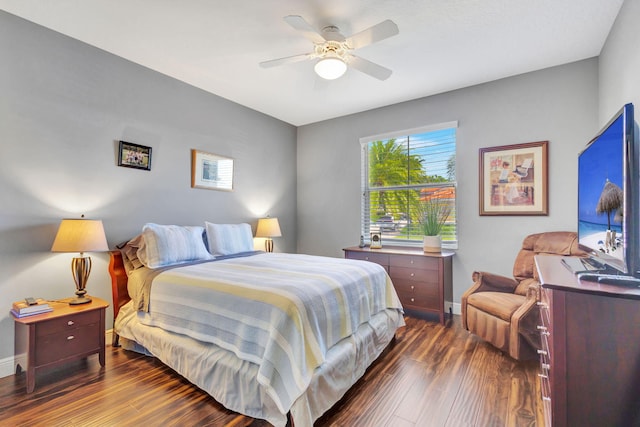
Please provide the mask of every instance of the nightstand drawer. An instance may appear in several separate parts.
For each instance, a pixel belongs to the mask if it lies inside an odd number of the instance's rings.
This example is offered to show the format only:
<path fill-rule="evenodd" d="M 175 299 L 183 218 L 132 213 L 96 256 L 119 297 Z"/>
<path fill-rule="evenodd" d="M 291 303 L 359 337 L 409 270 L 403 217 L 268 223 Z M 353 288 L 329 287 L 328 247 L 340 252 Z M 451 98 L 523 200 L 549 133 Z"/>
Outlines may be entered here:
<path fill-rule="evenodd" d="M 89 352 L 95 352 L 100 348 L 100 344 L 99 340 L 102 336 L 98 329 L 98 324 L 84 326 L 65 331 L 47 335 L 40 338 L 35 356 L 35 362 L 38 366 L 43 365 L 77 355 Z"/>
<path fill-rule="evenodd" d="M 50 334 L 61 332 L 68 331 L 85 326 L 94 325 L 100 322 L 101 313 L 97 310 L 92 310 L 94 311 L 82 312 L 71 315 L 56 318 L 38 323 L 36 330 L 36 337 L 40 338 Z"/>

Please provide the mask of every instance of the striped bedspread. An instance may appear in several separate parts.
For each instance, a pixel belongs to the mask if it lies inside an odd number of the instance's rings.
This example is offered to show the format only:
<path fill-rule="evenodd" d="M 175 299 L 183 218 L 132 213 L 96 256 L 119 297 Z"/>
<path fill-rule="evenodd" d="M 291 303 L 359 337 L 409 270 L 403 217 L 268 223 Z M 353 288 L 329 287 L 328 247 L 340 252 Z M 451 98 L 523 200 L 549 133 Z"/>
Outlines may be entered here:
<path fill-rule="evenodd" d="M 315 368 L 321 365 L 329 348 L 352 333 L 375 314 L 386 309 L 403 310 L 386 271 L 380 265 L 362 261 L 304 255 L 275 253 L 263 253 L 246 257 L 209 262 L 172 269 L 161 273 L 154 279 L 150 293 L 149 311 L 137 313 L 142 323 L 186 335 L 201 341 L 213 343 L 235 353 L 239 358 L 258 364 L 258 382 L 262 384 L 284 414 L 308 386 Z"/>

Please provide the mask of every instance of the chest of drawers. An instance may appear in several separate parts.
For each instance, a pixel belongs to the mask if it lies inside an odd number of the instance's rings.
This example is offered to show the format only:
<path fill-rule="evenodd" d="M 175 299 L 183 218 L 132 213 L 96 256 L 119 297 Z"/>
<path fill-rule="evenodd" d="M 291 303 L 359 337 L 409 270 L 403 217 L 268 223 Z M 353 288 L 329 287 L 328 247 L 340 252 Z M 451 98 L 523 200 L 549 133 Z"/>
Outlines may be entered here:
<path fill-rule="evenodd" d="M 424 253 L 420 248 L 394 247 L 375 249 L 354 247 L 344 248 L 345 258 L 364 260 L 380 264 L 387 270 L 402 304 L 408 313 L 423 314 L 437 314 L 441 323 L 445 322 L 445 301 L 452 301 L 452 252 L 433 253 Z"/>
<path fill-rule="evenodd" d="M 640 357 L 640 289 L 600 284 L 596 282 L 578 281 L 574 275 L 561 265 L 561 257 L 551 256 L 536 256 L 536 264 L 542 286 L 540 304 L 540 323 L 538 327 L 541 333 L 540 372 L 542 395 L 546 425 L 558 427 L 585 426 L 640 426 L 640 408 L 637 402 L 640 395 L 640 378 L 638 372 Z"/>

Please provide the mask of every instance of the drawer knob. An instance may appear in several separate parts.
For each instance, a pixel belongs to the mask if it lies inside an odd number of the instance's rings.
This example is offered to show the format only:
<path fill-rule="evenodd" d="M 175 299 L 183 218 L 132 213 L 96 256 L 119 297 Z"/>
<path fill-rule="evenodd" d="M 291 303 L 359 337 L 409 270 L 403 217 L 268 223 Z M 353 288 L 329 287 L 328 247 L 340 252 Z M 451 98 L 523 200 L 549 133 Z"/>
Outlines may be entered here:
<path fill-rule="evenodd" d="M 411 302 L 415 302 L 415 299 L 413 298 L 411 298 Z"/>
<path fill-rule="evenodd" d="M 72 335 L 71 335 L 67 337 L 68 342 L 69 341 L 74 339 L 75 337 Z"/>
<path fill-rule="evenodd" d="M 414 260 L 410 260 L 410 264 L 414 264 Z"/>
<path fill-rule="evenodd" d="M 410 276 L 413 277 L 415 276 L 415 273 L 411 273 Z"/>
<path fill-rule="evenodd" d="M 68 326 L 70 326 L 74 325 L 74 322 L 71 320 L 70 319 L 67 323 Z"/>
<path fill-rule="evenodd" d="M 410 290 L 415 290 L 415 286 L 413 285 L 412 284 L 410 288 L 412 289 Z"/>
<path fill-rule="evenodd" d="M 367 256 L 365 256 L 365 260 L 367 260 L 368 262 L 369 258 L 368 256 Z"/>
<path fill-rule="evenodd" d="M 547 355 L 547 351 L 543 350 L 537 350 L 537 353 L 541 355 Z"/>

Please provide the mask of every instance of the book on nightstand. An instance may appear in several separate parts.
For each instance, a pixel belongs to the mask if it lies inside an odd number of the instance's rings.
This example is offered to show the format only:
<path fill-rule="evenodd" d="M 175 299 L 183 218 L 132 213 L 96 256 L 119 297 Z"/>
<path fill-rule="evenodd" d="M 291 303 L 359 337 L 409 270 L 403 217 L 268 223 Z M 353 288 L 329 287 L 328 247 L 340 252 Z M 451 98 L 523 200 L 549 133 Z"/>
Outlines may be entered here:
<path fill-rule="evenodd" d="M 18 301 L 13 303 L 11 311 L 14 316 L 19 318 L 26 316 L 40 314 L 46 312 L 52 311 L 54 309 L 45 300 L 38 298 L 35 304 L 28 304 L 24 301 Z"/>

